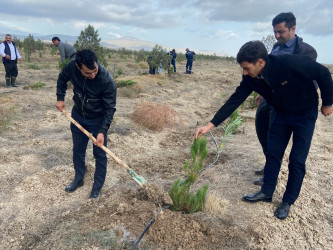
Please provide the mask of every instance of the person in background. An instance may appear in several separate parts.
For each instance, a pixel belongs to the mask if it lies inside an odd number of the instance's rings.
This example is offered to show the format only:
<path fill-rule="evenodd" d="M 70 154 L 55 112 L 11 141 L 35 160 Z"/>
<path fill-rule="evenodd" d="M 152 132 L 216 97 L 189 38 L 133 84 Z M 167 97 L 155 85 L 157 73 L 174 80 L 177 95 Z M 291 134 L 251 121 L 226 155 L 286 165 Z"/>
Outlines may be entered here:
<path fill-rule="evenodd" d="M 190 51 L 187 47 L 186 50 L 186 54 L 185 54 L 187 59 L 186 68 L 186 74 L 191 74 L 192 70 L 193 60 L 195 53 L 194 51 Z"/>
<path fill-rule="evenodd" d="M 268 55 L 265 45 L 259 41 L 250 41 L 243 45 L 237 55 L 237 61 L 243 70 L 243 78 L 236 90 L 215 115 L 213 119 L 205 126 L 197 129 L 195 136 L 200 136 L 206 133 L 212 128 L 217 126 L 230 116 L 246 99 L 254 91 L 262 95 L 270 105 L 274 107 L 268 134 L 265 170 L 263 184 L 260 191 L 243 197 L 246 202 L 272 201 L 272 197 L 275 190 L 284 152 L 292 135 L 292 147 L 290 152 L 288 165 L 289 173 L 286 188 L 281 203 L 273 214 L 280 220 L 287 218 L 291 206 L 298 198 L 306 171 L 305 164 L 310 148 L 313 134 L 318 114 L 319 96 L 313 80 L 318 84 L 322 101 L 321 112 L 325 117 L 333 114 L 333 84 L 330 72 L 327 68 L 316 62 L 308 56 L 298 55 Z"/>
<path fill-rule="evenodd" d="M 58 38 L 60 37 L 53 37 L 52 40 L 53 45 L 57 47 L 60 53 L 61 59 L 62 64 L 66 59 L 69 60 L 75 56 L 76 50 L 73 46 L 67 43 L 63 42 Z"/>
<path fill-rule="evenodd" d="M 172 55 L 171 64 L 172 66 L 173 64 L 174 72 L 176 72 L 176 61 L 175 61 L 177 56 L 174 48 L 172 51 L 168 52 L 168 55 Z"/>
<path fill-rule="evenodd" d="M 296 19 L 292 11 L 287 13 L 281 13 L 276 16 L 272 21 L 273 30 L 276 38 L 277 42 L 273 47 L 271 53 L 272 55 L 295 54 L 306 55 L 310 57 L 315 61 L 317 57 L 317 53 L 315 49 L 311 46 L 303 41 L 303 39 L 295 34 L 296 24 Z M 268 130 L 270 123 L 271 119 L 270 119 L 273 112 L 273 106 L 269 105 L 265 99 L 259 94 L 256 99 L 256 103 L 259 104 L 257 110 L 255 120 L 255 124 L 257 136 L 262 147 L 263 153 L 266 154 L 267 150 L 267 144 Z M 262 177 L 255 180 L 254 183 L 256 185 L 263 185 L 263 177 Z M 254 172 L 257 175 L 263 175 L 265 169 L 263 168 Z"/>
<path fill-rule="evenodd" d="M 14 87 L 19 87 L 16 83 L 16 79 L 18 75 L 18 71 L 17 62 L 21 62 L 23 60 L 22 59 L 19 52 L 16 47 L 14 42 L 12 41 L 12 37 L 10 34 L 6 34 L 5 39 L 5 41 L 0 44 L 0 53 L 2 57 L 3 62 L 6 74 L 5 73 L 6 86 L 7 88 Z"/>
<path fill-rule="evenodd" d="M 112 77 L 106 69 L 98 63 L 95 53 L 88 49 L 84 49 L 77 52 L 75 59 L 66 64 L 59 75 L 57 82 L 57 97 L 56 108 L 61 112 L 66 109 L 64 101 L 67 88 L 67 82 L 70 80 L 73 86 L 74 97 L 73 95 L 74 105 L 72 109 L 72 117 L 84 128 L 91 133 L 97 139 L 93 146 L 93 154 L 96 160 L 95 167 L 94 181 L 91 193 L 90 198 L 98 198 L 100 195 L 100 191 L 105 181 L 107 166 L 107 160 L 106 153 L 97 145 L 102 145 L 107 146 L 107 132 L 113 119 L 114 114 L 116 110 L 116 85 Z M 73 159 L 75 174 L 73 182 L 65 188 L 65 192 L 74 192 L 76 189 L 84 184 L 84 177 L 86 168 L 85 161 L 85 156 L 89 138 L 74 125 L 71 123 L 71 128 L 73 144 Z"/>

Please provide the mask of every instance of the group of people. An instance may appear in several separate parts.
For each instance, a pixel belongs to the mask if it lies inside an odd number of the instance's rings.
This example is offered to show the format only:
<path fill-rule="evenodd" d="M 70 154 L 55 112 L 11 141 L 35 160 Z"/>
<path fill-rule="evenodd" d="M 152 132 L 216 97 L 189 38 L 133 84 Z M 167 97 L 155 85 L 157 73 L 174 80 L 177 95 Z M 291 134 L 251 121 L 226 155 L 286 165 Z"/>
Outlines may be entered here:
<path fill-rule="evenodd" d="M 5 76 L 6 88 L 16 87 L 20 86 L 16 83 L 16 79 L 18 75 L 18 70 L 17 63 L 22 61 L 22 58 L 16 46 L 14 41 L 12 41 L 12 35 L 6 34 L 4 42 L 0 43 L 0 52 L 4 66 L 5 70 Z M 57 47 L 60 53 L 61 59 L 60 59 L 62 63 L 69 60 L 75 56 L 76 50 L 73 46 L 67 43 L 63 42 L 57 37 L 53 37 L 52 40 L 53 45 Z"/>
<path fill-rule="evenodd" d="M 293 141 L 288 164 L 289 174 L 285 192 L 282 201 L 273 214 L 279 219 L 284 219 L 288 216 L 291 205 L 295 202 L 299 195 L 306 170 L 305 165 L 309 151 L 318 113 L 319 97 L 316 89 L 319 88 L 321 96 L 321 113 L 325 116 L 331 115 L 333 111 L 333 84 L 331 75 L 328 69 L 315 61 L 317 56 L 316 50 L 295 34 L 296 24 L 296 19 L 292 12 L 278 14 L 272 21 L 273 30 L 277 41 L 269 55 L 264 44 L 259 41 L 251 41 L 244 44 L 240 49 L 237 55 L 237 61 L 244 72 L 242 81 L 235 91 L 206 126 L 201 127 L 196 130 L 195 137 L 201 136 L 227 119 L 245 100 L 254 91 L 259 94 L 257 101 L 259 105 L 257 110 L 255 123 L 257 135 L 266 159 L 265 165 L 263 169 L 256 171 L 256 174 L 263 174 L 263 179 L 255 182 L 262 186 L 259 192 L 243 196 L 244 202 L 272 201 L 284 153 L 291 136 Z M 90 198 L 98 198 L 106 176 L 107 161 L 106 154 L 99 146 L 107 144 L 107 133 L 116 110 L 116 85 L 111 75 L 98 61 L 95 53 L 87 49 L 76 51 L 56 37 L 51 40 L 58 47 L 61 54 L 61 60 L 70 59 L 59 75 L 57 83 L 57 98 L 56 107 L 60 112 L 65 109 L 65 98 L 68 80 L 72 82 L 74 95 L 74 105 L 72 109 L 72 117 L 97 138 L 93 146 L 93 153 L 96 161 L 94 179 Z M 85 164 L 85 154 L 89 138 L 73 125 L 71 125 L 73 144 L 73 159 L 75 174 L 73 181 L 65 188 L 65 192 L 72 192 L 84 184 Z M 17 75 L 16 61 L 21 58 L 9 34 L 5 43 L 1 44 L 0 50 L 6 69 L 6 85 L 7 78 L 14 82 Z M 186 73 L 191 74 L 194 52 L 186 49 L 187 62 L 186 67 Z M 169 52 L 173 57 L 171 62 L 176 73 L 176 52 L 173 50 Z M 8 81 L 8 85 L 13 83 Z"/>
<path fill-rule="evenodd" d="M 259 174 L 264 174 L 264 178 L 255 184 L 263 185 L 258 192 L 246 195 L 242 198 L 246 202 L 271 202 L 276 186 L 285 150 L 292 135 L 292 147 L 290 152 L 288 168 L 289 172 L 285 191 L 280 204 L 273 214 L 279 219 L 283 220 L 289 215 L 290 207 L 295 202 L 299 195 L 306 170 L 306 162 L 318 114 L 319 99 L 317 89 L 319 87 L 321 98 L 321 112 L 325 117 L 333 114 L 333 84 L 330 72 L 327 68 L 315 61 L 317 56 L 316 50 L 295 34 L 296 24 L 296 19 L 292 12 L 287 13 L 281 13 L 273 19 L 272 24 L 277 42 L 269 56 L 263 43 L 259 41 L 249 41 L 241 47 L 237 55 L 237 61 L 243 70 L 243 78 L 236 90 L 218 111 L 210 122 L 205 126 L 198 128 L 196 132 L 196 137 L 205 134 L 212 128 L 217 126 L 230 116 L 249 95 L 254 91 L 260 95 L 257 101 L 260 102 L 256 115 L 256 131 L 266 159 L 264 168 L 255 172 Z"/>
<path fill-rule="evenodd" d="M 187 60 L 186 67 L 186 74 L 191 74 L 192 72 L 192 67 L 195 53 L 194 51 L 190 51 L 187 47 L 185 55 Z M 174 48 L 172 51 L 168 52 L 169 53 L 167 54 L 172 56 L 171 63 L 172 67 L 173 65 L 174 72 L 176 72 L 176 61 L 175 63 L 176 57 L 177 56 Z"/>

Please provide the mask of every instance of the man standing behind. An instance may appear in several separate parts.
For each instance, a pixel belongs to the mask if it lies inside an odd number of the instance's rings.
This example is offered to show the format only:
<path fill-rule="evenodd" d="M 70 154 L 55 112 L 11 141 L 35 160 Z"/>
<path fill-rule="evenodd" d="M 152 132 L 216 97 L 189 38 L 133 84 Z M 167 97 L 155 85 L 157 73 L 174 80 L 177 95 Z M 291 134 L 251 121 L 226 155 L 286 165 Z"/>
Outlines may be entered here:
<path fill-rule="evenodd" d="M 193 61 L 193 56 L 194 58 L 195 53 L 194 51 L 190 51 L 187 47 L 186 49 L 186 54 L 185 54 L 187 59 L 186 68 L 186 74 L 191 74 Z"/>
<path fill-rule="evenodd" d="M 16 83 L 16 79 L 18 75 L 17 61 L 21 62 L 22 60 L 20 55 L 16 47 L 14 42 L 12 42 L 12 37 L 10 34 L 6 34 L 5 40 L 4 42 L 0 44 L 0 53 L 2 57 L 4 66 L 5 68 L 6 75 L 5 76 L 6 82 L 6 86 L 7 88 L 14 87 L 19 87 Z"/>
<path fill-rule="evenodd" d="M 295 34 L 296 24 L 296 19 L 292 12 L 286 13 L 281 13 L 276 16 L 272 21 L 273 30 L 276 38 L 278 42 L 274 45 L 271 53 L 272 55 L 295 54 L 305 55 L 310 57 L 315 61 L 317 57 L 317 53 L 315 49 L 311 46 L 303 41 L 303 39 L 299 37 Z M 268 153 L 267 152 L 267 147 L 268 127 L 269 129 L 271 115 L 273 111 L 273 107 L 267 103 L 267 101 L 259 94 L 256 100 L 257 105 L 259 103 L 256 114 L 255 123 L 257 136 L 262 147 L 264 154 Z M 263 178 L 259 178 L 254 181 L 254 185 L 263 185 Z M 258 175 L 263 175 L 265 169 L 263 168 L 254 172 Z"/>
<path fill-rule="evenodd" d="M 69 63 L 65 65 L 60 74 L 57 83 L 57 98 L 56 107 L 59 111 L 63 111 L 65 107 L 64 99 L 66 94 L 67 86 L 67 82 L 70 80 L 73 86 L 74 97 L 73 95 L 74 105 L 72 112 L 72 116 L 82 127 L 91 132 L 94 137 L 96 137 L 96 142 L 93 146 L 93 154 L 96 160 L 95 167 L 94 181 L 90 198 L 98 198 L 106 177 L 107 161 L 106 152 L 96 145 L 102 145 L 107 146 L 107 132 L 113 119 L 114 114 L 116 110 L 116 85 L 112 77 L 106 69 L 98 63 L 95 53 L 88 49 L 84 49 L 77 52 L 75 60 L 71 60 Z M 71 124 L 71 128 L 73 143 L 73 159 L 75 174 L 74 181 L 65 188 L 65 192 L 74 192 L 78 187 L 82 186 L 86 168 L 85 163 L 85 158 L 86 150 L 89 138 L 76 127 L 75 125 Z"/>
<path fill-rule="evenodd" d="M 75 55 L 76 51 L 76 49 L 71 45 L 67 43 L 63 42 L 57 37 L 53 37 L 52 40 L 53 45 L 57 47 L 60 53 L 61 57 L 61 62 L 63 63 L 66 59 L 71 58 Z"/>

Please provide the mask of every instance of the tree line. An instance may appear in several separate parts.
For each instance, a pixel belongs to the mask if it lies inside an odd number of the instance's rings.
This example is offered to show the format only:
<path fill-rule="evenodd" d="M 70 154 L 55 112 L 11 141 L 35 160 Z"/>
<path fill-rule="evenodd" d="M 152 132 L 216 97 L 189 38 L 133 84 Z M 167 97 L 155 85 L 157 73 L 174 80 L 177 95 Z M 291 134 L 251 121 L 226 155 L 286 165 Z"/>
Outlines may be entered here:
<path fill-rule="evenodd" d="M 81 32 L 73 46 L 78 50 L 86 48 L 93 50 L 96 54 L 100 63 L 107 67 L 107 59 L 109 59 L 116 56 L 121 59 L 134 58 L 136 62 L 147 62 L 151 65 L 159 66 L 161 63 L 163 68 L 167 68 L 171 60 L 171 56 L 167 55 L 167 51 L 160 45 L 156 45 L 151 51 L 142 49 L 140 50 L 131 50 L 123 48 L 115 49 L 104 47 L 100 44 L 101 39 L 98 32 L 92 25 L 89 25 Z M 32 53 L 38 52 L 39 57 L 42 57 L 47 48 L 51 49 L 51 54 L 57 53 L 57 48 L 51 44 L 46 44 L 40 39 L 34 39 L 33 35 L 30 34 L 22 40 L 21 40 L 14 36 L 13 41 L 18 48 L 22 49 L 28 62 L 30 62 Z M 194 61 L 195 60 L 221 60 L 235 62 L 235 57 L 223 57 L 215 55 L 210 55 L 196 54 Z M 185 53 L 177 52 L 177 61 L 182 61 L 186 60 Z"/>

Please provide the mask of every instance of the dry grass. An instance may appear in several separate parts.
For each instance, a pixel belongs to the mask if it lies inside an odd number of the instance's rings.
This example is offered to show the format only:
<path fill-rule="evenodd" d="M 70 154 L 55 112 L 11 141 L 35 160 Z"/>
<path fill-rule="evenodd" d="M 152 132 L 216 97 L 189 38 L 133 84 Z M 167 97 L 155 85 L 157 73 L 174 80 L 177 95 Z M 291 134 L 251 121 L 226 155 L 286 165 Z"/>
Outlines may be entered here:
<path fill-rule="evenodd" d="M 226 208 L 228 205 L 228 201 L 224 201 L 220 199 L 214 194 L 208 194 L 206 199 L 204 211 L 212 213 L 222 214 L 225 212 Z"/>
<path fill-rule="evenodd" d="M 166 105 L 157 104 L 152 102 L 143 102 L 135 107 L 134 111 L 131 116 L 134 121 L 138 124 L 152 130 L 159 131 L 163 130 L 163 128 L 173 128 L 182 125 L 182 120 L 179 114 L 173 109 Z"/>

